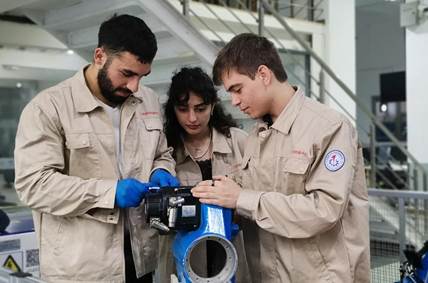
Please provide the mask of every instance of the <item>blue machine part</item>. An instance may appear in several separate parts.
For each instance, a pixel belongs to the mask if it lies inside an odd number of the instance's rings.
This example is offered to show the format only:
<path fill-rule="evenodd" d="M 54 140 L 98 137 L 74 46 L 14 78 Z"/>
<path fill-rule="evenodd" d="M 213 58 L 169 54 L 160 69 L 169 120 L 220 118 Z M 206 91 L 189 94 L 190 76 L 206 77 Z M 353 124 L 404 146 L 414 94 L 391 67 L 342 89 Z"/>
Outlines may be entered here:
<path fill-rule="evenodd" d="M 406 256 L 407 261 L 402 264 L 400 268 L 401 276 L 401 280 L 395 283 L 428 283 L 428 241 L 426 241 L 422 249 L 416 252 L 413 245 L 411 248 L 407 248 L 404 252 Z"/>
<path fill-rule="evenodd" d="M 420 268 L 416 269 L 416 276 L 420 281 L 418 282 L 428 283 L 428 253 L 426 253 L 422 256 L 421 265 L 422 265 Z"/>
<path fill-rule="evenodd" d="M 177 234 L 173 244 L 173 253 L 176 263 L 178 280 L 182 283 L 193 282 L 208 282 L 212 283 L 217 282 L 234 282 L 234 276 L 237 269 L 238 262 L 237 253 L 235 248 L 231 241 L 232 238 L 237 231 L 237 225 L 232 223 L 232 210 L 211 205 L 201 204 L 201 222 L 199 228 L 193 231 L 179 231 Z M 214 253 L 215 258 L 211 259 L 221 266 L 218 273 L 210 277 L 198 272 L 197 264 L 199 249 L 207 244 L 209 241 L 219 251 Z"/>

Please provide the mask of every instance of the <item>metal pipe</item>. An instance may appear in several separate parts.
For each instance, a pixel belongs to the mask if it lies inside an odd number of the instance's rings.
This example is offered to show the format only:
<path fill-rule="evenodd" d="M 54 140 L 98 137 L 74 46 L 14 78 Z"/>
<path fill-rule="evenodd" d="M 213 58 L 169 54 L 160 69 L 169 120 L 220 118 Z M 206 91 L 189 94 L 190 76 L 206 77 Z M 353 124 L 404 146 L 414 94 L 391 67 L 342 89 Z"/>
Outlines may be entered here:
<path fill-rule="evenodd" d="M 376 185 L 376 145 L 375 132 L 375 128 L 372 124 L 370 127 L 370 168 L 370 186 L 375 187 Z"/>
<path fill-rule="evenodd" d="M 319 74 L 319 100 L 321 103 L 325 103 L 325 76 L 323 70 L 321 70 Z"/>
<path fill-rule="evenodd" d="M 406 245 L 406 228 L 405 213 L 406 215 L 404 199 L 403 198 L 399 198 L 399 238 L 400 262 L 405 262 L 406 258 L 403 252 Z"/>
<path fill-rule="evenodd" d="M 258 2 L 258 34 L 261 36 L 263 36 L 263 32 L 265 28 L 264 27 L 264 7 L 262 3 L 260 2 Z"/>
<path fill-rule="evenodd" d="M 187 17 L 189 16 L 189 0 L 182 0 L 182 11 L 184 16 Z"/>
<path fill-rule="evenodd" d="M 414 198 L 426 200 L 428 200 L 428 192 L 414 191 L 395 190 L 383 189 L 374 188 L 370 187 L 369 189 L 368 187 L 368 192 L 369 196 L 384 197 L 388 197 L 403 198 L 407 199 Z"/>

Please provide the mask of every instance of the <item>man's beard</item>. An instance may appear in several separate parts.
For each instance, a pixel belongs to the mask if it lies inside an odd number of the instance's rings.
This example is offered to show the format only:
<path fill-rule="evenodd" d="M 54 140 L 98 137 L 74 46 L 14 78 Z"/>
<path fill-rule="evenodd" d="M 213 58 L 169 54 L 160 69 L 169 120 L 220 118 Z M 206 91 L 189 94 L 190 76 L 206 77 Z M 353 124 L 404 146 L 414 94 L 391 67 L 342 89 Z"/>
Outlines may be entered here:
<path fill-rule="evenodd" d="M 103 67 L 98 73 L 97 78 L 99 87 L 102 95 L 106 100 L 112 104 L 117 105 L 119 105 L 123 103 L 128 97 L 133 92 L 126 88 L 114 88 L 112 82 L 108 76 L 107 71 L 108 73 L 108 68 L 110 64 L 107 62 Z M 118 91 L 130 94 L 127 96 L 121 96 L 114 94 Z"/>

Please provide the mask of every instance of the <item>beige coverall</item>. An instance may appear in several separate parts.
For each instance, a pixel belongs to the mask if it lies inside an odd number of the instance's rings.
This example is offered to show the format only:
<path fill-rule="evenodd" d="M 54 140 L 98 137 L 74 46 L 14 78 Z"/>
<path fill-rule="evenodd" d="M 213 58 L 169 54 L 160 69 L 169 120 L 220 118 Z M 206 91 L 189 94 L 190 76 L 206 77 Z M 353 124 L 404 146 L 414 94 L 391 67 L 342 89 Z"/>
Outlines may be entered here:
<path fill-rule="evenodd" d="M 143 207 L 121 210 L 114 207 L 116 184 L 119 177 L 116 156 L 115 136 L 111 119 L 88 89 L 82 70 L 71 78 L 38 94 L 24 109 L 21 116 L 17 133 L 15 153 L 16 189 L 21 200 L 33 210 L 34 222 L 40 250 L 40 270 L 43 279 L 50 282 L 124 282 L 124 220 L 129 221 L 131 239 L 136 270 L 139 275 L 153 271 L 157 265 L 158 247 L 158 232 L 146 226 Z M 171 155 L 162 128 L 161 111 L 157 96 L 152 90 L 141 86 L 139 91 L 128 98 L 122 105 L 121 130 L 121 137 L 123 168 L 123 178 L 132 177 L 147 182 L 152 171 L 157 168 L 163 168 L 174 174 L 175 163 Z M 130 217 L 125 217 L 125 210 Z"/>
<path fill-rule="evenodd" d="M 362 152 L 358 144 L 356 130 L 343 115 L 315 101 L 304 96 L 303 92 L 299 89 L 271 127 L 261 121 L 250 135 L 243 159 L 241 184 L 243 188 L 237 202 L 237 213 L 243 217 L 241 225 L 243 229 L 247 258 L 252 276 L 254 282 L 294 282 L 298 283 L 333 282 L 370 282 L 368 198 L 363 165 Z"/>

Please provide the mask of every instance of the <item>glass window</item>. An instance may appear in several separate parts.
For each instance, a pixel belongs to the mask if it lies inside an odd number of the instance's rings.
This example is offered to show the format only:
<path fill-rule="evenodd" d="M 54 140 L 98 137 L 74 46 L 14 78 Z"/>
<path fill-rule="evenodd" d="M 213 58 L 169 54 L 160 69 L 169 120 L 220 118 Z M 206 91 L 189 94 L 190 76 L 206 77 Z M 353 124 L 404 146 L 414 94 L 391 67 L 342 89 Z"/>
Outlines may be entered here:
<path fill-rule="evenodd" d="M 7 206 L 14 206 L 21 205 L 18 199 L 14 186 L 14 161 L 13 161 L 15 142 L 15 137 L 21 111 L 34 95 L 36 92 L 36 83 L 28 83 L 4 81 L 0 83 L 0 208 Z"/>
<path fill-rule="evenodd" d="M 311 80 L 310 75 L 310 66 L 309 61 L 310 63 L 309 56 L 305 53 L 296 51 L 292 51 L 288 50 L 287 52 L 283 51 L 279 51 L 280 56 L 283 64 L 286 70 L 290 84 L 302 87 L 302 88 L 307 96 L 310 96 L 310 84 Z"/>

